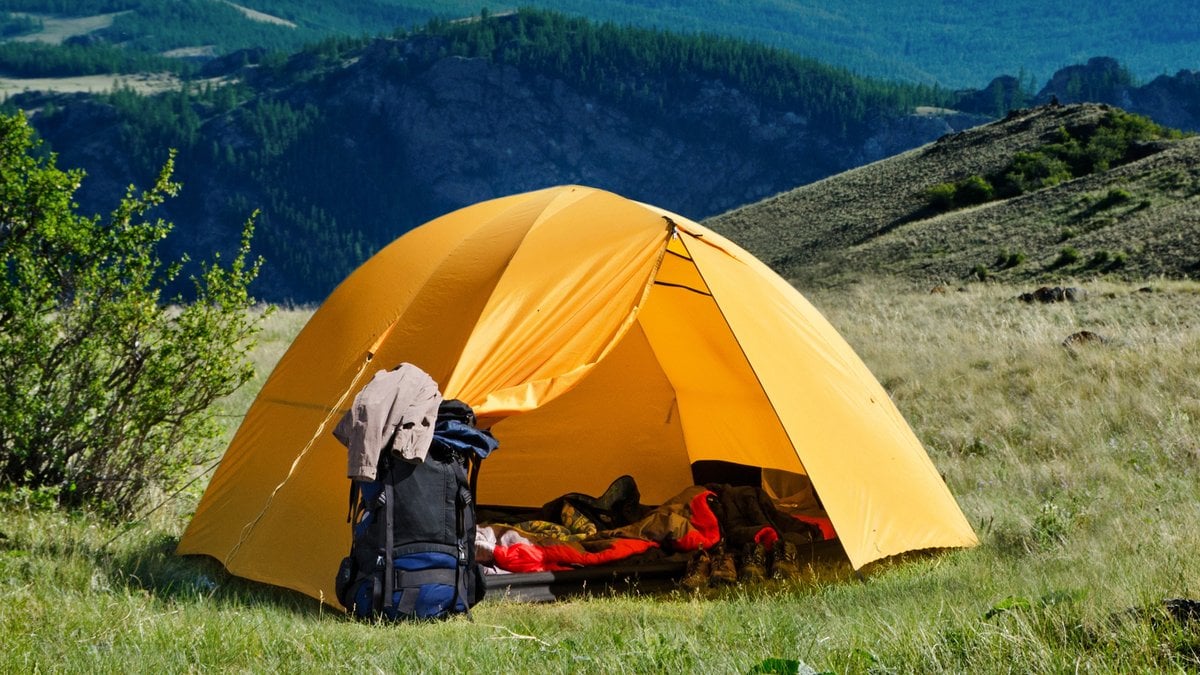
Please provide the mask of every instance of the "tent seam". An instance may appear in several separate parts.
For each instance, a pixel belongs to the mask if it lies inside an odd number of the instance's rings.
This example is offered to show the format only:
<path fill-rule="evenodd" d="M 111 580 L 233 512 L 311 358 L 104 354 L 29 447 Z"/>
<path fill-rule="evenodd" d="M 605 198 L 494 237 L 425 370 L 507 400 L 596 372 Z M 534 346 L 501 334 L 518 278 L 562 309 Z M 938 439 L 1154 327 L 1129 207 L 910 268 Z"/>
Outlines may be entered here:
<path fill-rule="evenodd" d="M 712 286 L 708 282 L 700 265 L 695 262 L 694 256 L 689 249 L 685 240 L 680 236 L 680 243 L 688 253 L 689 258 L 692 262 L 697 274 L 709 290 L 709 297 L 713 298 L 713 303 L 749 368 L 770 406 L 773 413 L 789 442 L 797 459 L 804 471 L 805 475 L 809 475 L 808 471 L 800 457 L 796 443 L 782 419 L 774 401 L 768 394 L 763 382 L 742 344 L 741 340 L 731 325 L 721 304 L 712 292 Z M 727 254 L 725 249 L 714 245 L 713 247 Z M 700 236 L 692 235 L 699 240 Z"/>
<path fill-rule="evenodd" d="M 496 281 L 488 291 L 488 297 L 482 304 L 480 308 L 480 316 L 486 311 L 496 296 L 497 289 L 504 280 L 512 261 L 523 244 L 533 231 L 543 223 L 547 217 L 547 212 L 564 198 L 560 195 L 556 195 L 543 206 L 512 248 L 506 257 L 502 270 Z M 475 335 L 478 328 L 478 316 L 475 324 L 463 343 L 454 362 L 454 367 L 447 377 L 445 393 L 449 394 L 449 385 L 455 382 L 462 356 L 466 351 Z M 566 187 L 574 193 L 580 186 L 571 185 Z M 574 199 L 573 203 L 581 201 L 587 195 L 583 195 Z M 493 220 L 500 218 L 502 214 L 498 214 Z M 471 403 L 475 405 L 483 402 L 481 401 Z"/>
<path fill-rule="evenodd" d="M 301 462 L 324 431 L 329 422 L 342 407 L 373 359 L 373 353 L 368 352 L 367 356 L 348 386 L 334 405 L 330 408 L 310 439 L 293 461 L 286 475 L 276 486 L 265 501 L 258 515 L 244 526 L 239 539 L 222 561 L 228 569 L 244 543 L 248 540 L 259 523 L 265 516 L 277 494 L 292 478 Z"/>
<path fill-rule="evenodd" d="M 609 342 L 586 367 L 590 368 L 604 359 L 626 335 L 642 310 L 656 281 L 658 273 L 669 250 L 669 245 L 678 228 L 674 221 L 668 217 L 661 216 L 666 224 L 666 234 L 656 260 L 648 275 L 638 299 Z M 548 204 L 522 237 L 522 241 L 543 222 L 550 205 Z M 458 372 L 456 367 L 448 380 L 452 383 Z M 499 283 L 492 290 L 485 307 L 489 304 Z M 520 246 L 519 244 L 509 257 L 510 263 Z M 573 201 L 572 206 L 582 203 L 584 197 Z M 464 344 L 464 350 L 474 335 L 474 331 Z M 584 310 L 581 306 L 571 317 L 576 316 Z M 587 196 L 600 193 L 594 192 Z"/>
<path fill-rule="evenodd" d="M 664 216 L 667 226 L 667 233 L 661 249 L 637 302 L 634 306 L 636 311 L 631 311 L 630 315 L 624 320 L 616 338 L 597 356 L 595 363 L 599 363 L 615 348 L 616 344 L 622 341 L 637 320 L 638 315 L 644 310 L 645 305 L 654 286 L 658 283 L 657 278 L 670 247 L 670 242 L 677 229 L 676 224 L 671 219 Z"/>

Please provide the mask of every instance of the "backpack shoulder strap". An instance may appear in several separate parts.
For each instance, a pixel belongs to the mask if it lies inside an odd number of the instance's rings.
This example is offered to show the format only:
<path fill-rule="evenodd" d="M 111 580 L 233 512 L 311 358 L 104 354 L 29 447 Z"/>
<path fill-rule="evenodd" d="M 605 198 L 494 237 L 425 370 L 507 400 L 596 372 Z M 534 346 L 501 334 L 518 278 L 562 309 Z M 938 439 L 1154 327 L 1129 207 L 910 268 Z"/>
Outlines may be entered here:
<path fill-rule="evenodd" d="M 468 485 L 471 497 L 471 501 L 473 504 L 477 493 L 477 487 L 478 477 L 482 463 L 482 458 L 478 457 L 475 453 L 467 453 L 466 461 L 470 464 Z"/>
<path fill-rule="evenodd" d="M 395 602 L 394 593 L 394 526 L 396 499 L 395 473 L 392 469 L 392 461 L 389 455 L 381 461 L 381 469 L 384 473 L 384 502 L 383 506 L 384 514 L 384 545 L 382 558 L 383 566 L 382 603 L 377 603 L 377 607 L 384 612 L 394 607 Z"/>
<path fill-rule="evenodd" d="M 349 501 L 347 518 L 347 522 L 350 523 L 352 528 L 356 526 L 364 508 L 361 502 L 361 489 L 359 481 L 352 479 L 349 491 Z"/>
<path fill-rule="evenodd" d="M 455 573 L 455 592 L 451 607 L 456 608 L 461 600 L 465 610 L 468 621 L 474 622 L 470 611 L 471 599 L 466 588 L 467 579 L 465 575 L 469 572 L 474 573 L 468 567 L 471 558 L 468 554 L 466 547 L 475 545 L 474 539 L 467 541 L 465 510 L 474 507 L 475 493 L 474 488 L 480 462 L 477 458 L 473 460 L 473 453 L 466 453 L 465 461 L 471 465 L 469 485 L 458 484 L 455 513 L 456 519 L 457 561 Z"/>

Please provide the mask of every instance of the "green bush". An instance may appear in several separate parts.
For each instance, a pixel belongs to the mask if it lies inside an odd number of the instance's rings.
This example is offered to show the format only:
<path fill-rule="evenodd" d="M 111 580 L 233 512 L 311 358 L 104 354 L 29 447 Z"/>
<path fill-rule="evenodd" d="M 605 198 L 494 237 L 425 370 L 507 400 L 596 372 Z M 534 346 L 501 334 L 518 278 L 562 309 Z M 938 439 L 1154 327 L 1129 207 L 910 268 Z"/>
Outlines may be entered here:
<path fill-rule="evenodd" d="M 1093 254 L 1089 259 L 1087 266 L 1093 268 L 1098 267 L 1102 267 L 1109 263 L 1111 259 L 1109 251 L 1101 250 Z"/>
<path fill-rule="evenodd" d="M 994 195 L 994 189 L 991 183 L 983 177 L 978 175 L 972 175 L 958 184 L 955 196 L 956 205 L 966 206 L 984 203 L 991 200 Z"/>
<path fill-rule="evenodd" d="M 940 210 L 949 210 L 954 206 L 957 187 L 952 183 L 941 183 L 930 187 L 925 192 L 925 196 L 930 207 Z"/>
<path fill-rule="evenodd" d="M 1181 133 L 1158 125 L 1144 117 L 1118 111 L 1109 111 L 1096 126 L 1071 130 L 1061 126 L 1054 132 L 1054 140 L 1032 151 L 1017 152 L 1007 167 L 987 176 L 999 196 L 1010 197 L 1056 185 L 1083 176 L 1107 170 L 1125 163 L 1136 157 L 1136 145 L 1141 142 L 1163 138 L 1179 138 Z M 1099 208 L 1107 208 L 1130 200 L 1133 196 L 1123 190 L 1115 189 L 1108 194 L 1114 201 L 1102 201 Z"/>
<path fill-rule="evenodd" d="M 1024 262 L 1026 258 L 1025 253 L 1018 251 L 1014 251 L 1002 250 L 997 259 L 994 266 L 1000 269 L 1009 269 L 1018 266 Z"/>
<path fill-rule="evenodd" d="M 1061 249 L 1059 254 L 1055 261 L 1052 263 L 1052 267 L 1057 268 L 1077 263 L 1082 257 L 1077 249 L 1068 246 Z"/>
<path fill-rule="evenodd" d="M 1102 210 L 1126 203 L 1132 200 L 1133 196 L 1129 191 L 1119 188 L 1111 188 L 1096 204 L 1094 208 L 1097 210 Z"/>
<path fill-rule="evenodd" d="M 1055 185 L 1072 179 L 1071 170 L 1064 161 L 1041 152 L 1018 152 L 1004 174 L 1004 185 L 1009 193 L 1020 194 Z"/>
<path fill-rule="evenodd" d="M 163 265 L 154 250 L 172 226 L 146 217 L 148 212 L 179 189 L 171 180 L 173 155 L 151 188 L 138 196 L 131 188 L 107 221 L 76 215 L 72 198 L 83 174 L 56 169 L 53 157 L 43 160 L 28 124 L 21 115 L 0 118 L 0 488 L 26 488 L 68 504 L 88 504 L 114 516 L 137 510 L 150 489 L 171 489 L 186 477 L 218 430 L 209 406 L 244 383 L 253 373 L 247 357 L 260 320 L 248 311 L 253 302 L 246 287 L 257 274 L 259 264 L 246 262 L 253 222 L 247 221 L 238 253 L 225 267 L 216 258 L 193 276 L 194 298 L 186 304 L 163 302 L 162 289 L 179 277 L 184 261 Z"/>
<path fill-rule="evenodd" d="M 1110 271 L 1118 269 L 1124 266 L 1127 260 L 1127 254 L 1121 251 L 1115 252 L 1110 252 L 1106 250 L 1100 250 L 1089 257 L 1086 267 L 1103 271 Z"/>
<path fill-rule="evenodd" d="M 956 183 L 940 183 L 927 188 L 924 193 L 929 207 L 939 211 L 944 211 L 984 203 L 993 199 L 995 191 L 990 182 L 982 176 L 973 175 Z"/>

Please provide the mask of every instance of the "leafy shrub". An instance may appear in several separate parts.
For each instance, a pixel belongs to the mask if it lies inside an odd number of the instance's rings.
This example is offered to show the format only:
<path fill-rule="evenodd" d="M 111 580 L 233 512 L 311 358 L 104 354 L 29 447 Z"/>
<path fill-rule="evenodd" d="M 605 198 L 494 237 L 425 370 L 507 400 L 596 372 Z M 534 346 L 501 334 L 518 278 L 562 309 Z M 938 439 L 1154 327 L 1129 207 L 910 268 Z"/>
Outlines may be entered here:
<path fill-rule="evenodd" d="M 957 187 L 952 183 L 940 183 L 929 188 L 924 192 L 929 206 L 938 210 L 949 210 L 954 206 Z"/>
<path fill-rule="evenodd" d="M 1144 141 L 1163 138 L 1179 138 L 1182 133 L 1157 125 L 1147 118 L 1119 111 L 1111 111 L 1094 126 L 1070 130 L 1061 125 L 1055 132 L 1053 141 L 1035 150 L 1016 153 L 1007 167 L 987 177 L 995 186 L 995 192 L 1002 196 L 1015 196 L 1062 183 L 1080 177 L 1112 168 L 1128 162 L 1137 156 L 1137 144 Z M 1125 190 L 1114 189 L 1109 195 L 1117 200 L 1099 208 L 1107 208 L 1133 198 Z"/>
<path fill-rule="evenodd" d="M 1052 267 L 1057 268 L 1077 263 L 1082 257 L 1077 249 L 1068 246 L 1061 249 L 1059 255 L 1052 264 Z"/>
<path fill-rule="evenodd" d="M 60 490 L 56 487 L 42 487 L 32 488 L 25 485 L 17 488 L 0 491 L 0 506 L 11 508 L 18 508 L 30 511 L 50 511 L 56 506 Z"/>
<path fill-rule="evenodd" d="M 932 186 L 925 191 L 925 196 L 929 207 L 939 211 L 945 211 L 987 202 L 993 198 L 995 191 L 990 182 L 982 176 L 973 175 L 956 183 L 942 183 Z"/>
<path fill-rule="evenodd" d="M 1024 252 L 1003 250 L 999 255 L 994 265 L 999 269 L 1008 269 L 1021 265 L 1026 259 Z"/>
<path fill-rule="evenodd" d="M 195 299 L 187 304 L 166 305 L 160 290 L 179 276 L 183 261 L 164 266 L 154 250 L 172 227 L 160 220 L 147 220 L 146 213 L 178 190 L 171 181 L 172 155 L 152 188 L 138 196 L 130 189 L 106 223 L 75 214 L 72 199 L 82 173 L 56 169 L 53 157 L 42 159 L 28 123 L 20 115 L 0 118 L 0 338 L 0 487 L 26 488 L 68 504 L 89 504 L 115 516 L 135 511 L 150 488 L 170 489 L 184 478 L 219 429 L 208 409 L 215 400 L 232 392 L 253 374 L 247 356 L 260 320 L 251 314 L 247 286 L 257 273 L 258 263 L 247 264 L 252 222 L 246 223 L 239 252 L 225 267 L 217 260 L 203 264 L 194 281 Z"/>
<path fill-rule="evenodd" d="M 1118 188 L 1111 188 L 1106 195 L 1097 202 L 1094 208 L 1097 210 L 1101 210 L 1113 207 L 1131 201 L 1134 197 L 1129 191 Z"/>
<path fill-rule="evenodd" d="M 1127 258 L 1127 254 L 1120 251 L 1114 253 L 1104 250 L 1100 250 L 1093 254 L 1087 262 L 1086 267 L 1105 271 L 1109 271 L 1121 268 L 1126 264 Z"/>
<path fill-rule="evenodd" d="M 965 206 L 984 203 L 991 200 L 994 195 L 994 189 L 991 183 L 983 177 L 978 175 L 972 175 L 959 183 L 955 194 L 956 205 Z"/>
<path fill-rule="evenodd" d="M 1005 172 L 1003 184 L 1007 193 L 1017 195 L 1056 185 L 1069 180 L 1073 177 L 1069 167 L 1064 161 L 1041 152 L 1018 152 Z"/>
<path fill-rule="evenodd" d="M 1042 151 L 1061 160 L 1071 167 L 1072 174 L 1077 177 L 1103 171 L 1125 163 L 1133 158 L 1137 143 L 1155 139 L 1180 137 L 1181 133 L 1156 124 L 1146 117 L 1112 109 L 1095 127 L 1077 130 L 1075 137 L 1064 128 L 1059 131 L 1060 142 L 1046 146 Z"/>

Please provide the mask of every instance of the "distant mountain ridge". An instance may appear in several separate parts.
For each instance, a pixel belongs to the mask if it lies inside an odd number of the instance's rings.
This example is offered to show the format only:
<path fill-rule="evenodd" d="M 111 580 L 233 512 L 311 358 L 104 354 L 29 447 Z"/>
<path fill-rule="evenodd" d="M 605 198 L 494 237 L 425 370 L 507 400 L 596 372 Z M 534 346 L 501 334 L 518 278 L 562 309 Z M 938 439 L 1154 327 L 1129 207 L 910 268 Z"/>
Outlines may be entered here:
<path fill-rule="evenodd" d="M 1091 57 L 1086 63 L 1067 66 L 1058 70 L 1036 94 L 1024 91 L 1018 79 L 1010 75 L 997 76 L 981 90 L 968 89 L 957 92 L 956 109 L 999 117 L 1011 109 L 1057 101 L 1061 103 L 1106 103 L 1152 118 L 1161 124 L 1183 130 L 1200 131 L 1200 72 L 1183 69 L 1172 75 L 1161 75 L 1144 84 L 1137 84 L 1132 74 L 1113 57 Z"/>
<path fill-rule="evenodd" d="M 1063 66 L 1100 54 L 1109 54 L 1127 65 L 1140 81 L 1199 66 L 1195 46 L 1200 36 L 1200 6 L 1189 0 L 1085 0 L 1069 3 L 1047 3 L 1041 0 L 1009 0 L 1003 3 L 950 0 L 844 0 L 836 4 L 815 0 L 745 0 L 735 3 L 702 0 L 535 0 L 479 3 L 466 0 L 241 0 L 238 6 L 280 20 L 280 24 L 259 21 L 218 0 L 0 0 L 0 10 L 81 17 L 118 11 L 125 12 L 111 27 L 79 36 L 83 42 L 148 53 L 202 54 L 201 47 L 218 57 L 242 48 L 268 47 L 290 51 L 317 40 L 338 36 L 385 35 L 437 18 L 450 20 L 480 14 L 484 6 L 494 14 L 522 7 L 535 7 L 617 24 L 657 28 L 681 33 L 719 35 L 775 46 L 868 76 L 956 88 L 976 86 L 1001 72 L 1040 81 Z M 29 28 L 14 20 L 7 23 L 16 33 Z"/>

